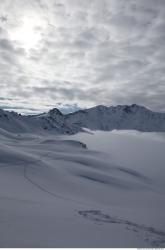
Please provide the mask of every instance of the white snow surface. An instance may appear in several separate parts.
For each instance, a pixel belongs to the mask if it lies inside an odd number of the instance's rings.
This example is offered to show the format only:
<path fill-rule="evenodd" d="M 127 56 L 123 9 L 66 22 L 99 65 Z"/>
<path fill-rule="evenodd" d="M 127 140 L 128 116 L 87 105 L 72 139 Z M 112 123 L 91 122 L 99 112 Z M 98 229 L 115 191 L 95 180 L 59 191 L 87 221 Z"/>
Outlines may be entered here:
<path fill-rule="evenodd" d="M 159 178 L 150 173 L 149 167 L 143 171 L 142 167 L 138 167 L 138 153 L 130 151 L 130 160 L 131 164 L 127 164 L 114 142 L 114 151 L 112 155 L 110 150 L 93 150 L 90 144 L 86 149 L 85 142 L 80 142 L 72 136 L 62 136 L 45 133 L 30 133 L 29 123 L 22 123 L 22 118 L 13 112 L 12 119 L 13 126 L 8 125 L 7 130 L 1 122 L 0 137 L 0 247 L 165 247 L 165 201 L 164 182 L 159 182 Z M 165 149 L 165 141 L 145 139 L 148 149 L 152 154 L 151 158 L 155 159 L 154 164 L 156 163 L 157 151 L 150 150 L 153 145 L 161 151 L 161 163 L 165 158 L 161 150 Z M 158 163 L 157 170 L 162 179 L 164 178 L 164 172 Z M 20 128 L 27 131 L 20 134 Z M 143 139 L 140 148 L 143 152 Z M 136 167 L 132 166 L 135 158 Z M 145 158 L 149 155 L 142 154 Z M 143 162 L 139 159 L 139 165 Z"/>

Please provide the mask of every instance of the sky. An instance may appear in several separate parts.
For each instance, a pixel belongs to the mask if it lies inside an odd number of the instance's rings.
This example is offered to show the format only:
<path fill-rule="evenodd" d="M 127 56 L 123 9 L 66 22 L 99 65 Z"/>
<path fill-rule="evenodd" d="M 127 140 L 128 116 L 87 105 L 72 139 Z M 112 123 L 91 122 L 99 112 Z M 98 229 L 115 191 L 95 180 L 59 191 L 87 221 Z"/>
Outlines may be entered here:
<path fill-rule="evenodd" d="M 86 108 L 98 105 L 104 105 L 108 106 L 122 104 L 130 104 L 134 103 L 145 106 L 156 111 L 165 112 L 165 0 L 41 0 L 2 0 L 0 6 L 0 108 L 11 109 L 23 113 L 35 113 L 48 110 L 54 107 L 59 108 L 64 112 L 70 112 L 82 108 Z"/>

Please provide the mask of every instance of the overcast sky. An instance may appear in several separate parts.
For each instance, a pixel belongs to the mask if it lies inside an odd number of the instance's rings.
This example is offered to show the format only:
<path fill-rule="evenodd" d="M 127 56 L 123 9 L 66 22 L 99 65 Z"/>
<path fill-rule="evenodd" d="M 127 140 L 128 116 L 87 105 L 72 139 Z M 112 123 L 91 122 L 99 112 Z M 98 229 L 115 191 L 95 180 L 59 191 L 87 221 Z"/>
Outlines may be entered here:
<path fill-rule="evenodd" d="M 2 0 L 0 4 L 0 108 L 11 108 L 23 112 L 27 110 L 34 112 L 41 110 L 47 110 L 53 107 L 60 107 L 67 110 L 90 107 L 99 104 L 107 105 L 128 104 L 137 103 L 158 111 L 165 111 L 165 0 Z"/>

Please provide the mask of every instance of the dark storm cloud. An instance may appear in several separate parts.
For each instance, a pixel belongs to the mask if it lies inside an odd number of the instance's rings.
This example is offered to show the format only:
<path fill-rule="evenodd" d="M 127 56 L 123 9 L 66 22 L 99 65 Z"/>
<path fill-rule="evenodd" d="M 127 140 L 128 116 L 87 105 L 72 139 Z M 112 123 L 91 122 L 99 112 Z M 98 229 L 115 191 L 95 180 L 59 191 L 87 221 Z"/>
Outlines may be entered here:
<path fill-rule="evenodd" d="M 34 105 L 39 105 L 39 103 L 44 103 L 45 107 L 60 103 L 64 105 L 73 105 L 78 103 L 78 107 L 86 107 L 99 104 L 110 105 L 136 103 L 146 106 L 155 110 L 165 111 L 164 99 L 165 95 L 165 16 L 165 0 L 93 0 L 89 1 L 85 0 L 40 0 L 36 1 L 28 0 L 19 1 L 13 0 L 13 2 L 7 1 L 0 3 L 2 12 L 0 17 L 7 17 L 6 19 L 0 18 L 0 50 L 1 56 L 0 69 L 1 73 L 0 80 L 0 85 L 3 86 L 5 95 L 26 98 Z M 27 48 L 28 45 L 26 40 L 19 36 L 19 32 L 28 31 L 23 34 L 28 37 L 28 32 L 32 39 L 38 39 L 34 34 L 39 34 L 39 39 Z M 26 18 L 29 18 L 29 22 L 25 23 L 24 30 L 20 28 Z M 13 8 L 9 8 L 11 3 Z M 30 33 L 33 29 L 35 33 Z M 18 36 L 15 36 L 15 31 Z"/>

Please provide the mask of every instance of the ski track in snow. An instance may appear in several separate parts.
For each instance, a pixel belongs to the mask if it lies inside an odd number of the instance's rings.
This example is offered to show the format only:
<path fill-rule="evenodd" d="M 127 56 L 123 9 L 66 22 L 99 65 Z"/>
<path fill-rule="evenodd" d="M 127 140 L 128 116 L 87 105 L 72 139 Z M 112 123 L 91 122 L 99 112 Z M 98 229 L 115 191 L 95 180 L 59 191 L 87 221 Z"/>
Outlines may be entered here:
<path fill-rule="evenodd" d="M 31 179 L 28 175 L 28 170 L 27 170 L 29 166 L 27 165 L 28 166 L 24 166 L 23 169 L 23 174 L 25 179 L 35 187 L 39 189 L 41 191 L 49 195 L 59 199 L 65 200 L 68 201 L 66 200 L 73 202 L 77 204 L 82 204 L 84 205 L 85 203 L 79 201 L 66 197 L 60 195 L 54 192 L 51 192 L 44 187 L 43 185 L 39 184 L 35 181 Z"/>

